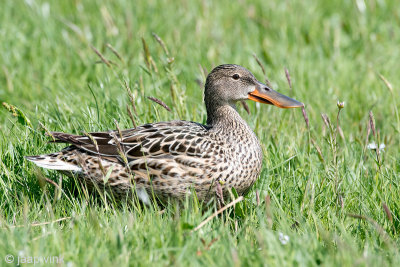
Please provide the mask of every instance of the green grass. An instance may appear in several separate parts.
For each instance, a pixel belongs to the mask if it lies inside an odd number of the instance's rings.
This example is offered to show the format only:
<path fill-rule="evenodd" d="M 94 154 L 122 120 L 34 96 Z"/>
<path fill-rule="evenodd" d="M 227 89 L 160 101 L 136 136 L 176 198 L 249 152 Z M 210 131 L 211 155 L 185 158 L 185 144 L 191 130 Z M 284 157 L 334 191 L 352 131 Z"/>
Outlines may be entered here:
<path fill-rule="evenodd" d="M 400 10 L 396 1 L 361 0 L 357 1 L 261 1 L 251 4 L 240 1 L 129 1 L 121 0 L 108 3 L 75 1 L 26 1 L 3 1 L 0 13 L 0 101 L 15 105 L 31 121 L 29 125 L 20 113 L 18 120 L 4 108 L 0 109 L 0 266 L 7 266 L 4 256 L 62 256 L 66 266 L 155 265 L 201 265 L 366 266 L 395 266 L 399 264 L 400 202 L 399 178 L 400 168 L 399 72 Z M 175 119 L 191 120 L 205 123 L 206 113 L 202 101 L 202 88 L 196 81 L 204 82 L 203 68 L 209 71 L 215 66 L 224 63 L 240 64 L 251 70 L 261 81 L 265 78 L 253 55 L 260 59 L 274 88 L 305 103 L 311 127 L 308 131 L 301 110 L 286 110 L 249 103 L 250 116 L 240 107 L 240 112 L 259 137 L 264 149 L 264 166 L 259 180 L 239 207 L 229 209 L 196 232 L 190 231 L 214 212 L 216 207 L 200 208 L 194 200 L 188 200 L 182 207 L 171 202 L 162 213 L 158 207 L 140 207 L 131 202 L 117 205 L 83 195 L 73 180 L 63 177 L 61 195 L 52 185 L 42 182 L 45 176 L 60 184 L 60 174 L 37 168 L 22 157 L 58 150 L 63 146 L 48 144 L 41 123 L 49 130 L 76 133 L 115 129 L 114 118 L 122 129 L 133 127 L 125 108 L 131 104 L 123 82 L 128 83 L 133 93 L 137 109 L 136 124 Z M 347 102 L 340 115 L 340 124 L 345 140 L 336 131 L 337 100 Z M 375 117 L 376 137 L 366 135 L 370 109 Z M 373 141 L 386 144 L 378 160 L 374 150 L 365 149 Z M 173 109 L 171 113 L 149 100 L 147 96 L 158 97 Z M 100 61 L 90 46 L 96 47 L 111 63 L 110 67 Z M 332 131 L 324 125 L 320 113 L 330 116 Z M 161 37 L 168 49 L 168 56 L 151 33 Z M 285 75 L 284 67 L 289 70 L 293 88 L 289 88 Z M 111 44 L 122 58 L 118 58 L 105 44 Z M 280 239 L 281 234 L 290 237 L 286 245 Z M 260 192 L 260 206 L 256 200 L 256 191 Z M 142 37 L 149 52 L 144 51 Z M 387 86 L 379 75 L 391 84 Z M 365 216 L 360 219 L 348 215 Z"/>

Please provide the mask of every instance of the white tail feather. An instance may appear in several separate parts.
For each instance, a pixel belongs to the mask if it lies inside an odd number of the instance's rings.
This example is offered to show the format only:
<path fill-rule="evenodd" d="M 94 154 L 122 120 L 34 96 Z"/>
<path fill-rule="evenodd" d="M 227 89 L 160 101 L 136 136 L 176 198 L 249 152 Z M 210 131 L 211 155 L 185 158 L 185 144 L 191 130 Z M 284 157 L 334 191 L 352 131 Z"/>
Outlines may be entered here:
<path fill-rule="evenodd" d="M 34 163 L 38 166 L 43 168 L 55 170 L 66 171 L 81 172 L 82 168 L 73 164 L 64 161 L 60 159 L 51 158 L 45 155 L 41 155 L 43 156 L 38 156 L 26 157 L 26 159 Z M 49 160 L 51 159 L 52 161 Z"/>

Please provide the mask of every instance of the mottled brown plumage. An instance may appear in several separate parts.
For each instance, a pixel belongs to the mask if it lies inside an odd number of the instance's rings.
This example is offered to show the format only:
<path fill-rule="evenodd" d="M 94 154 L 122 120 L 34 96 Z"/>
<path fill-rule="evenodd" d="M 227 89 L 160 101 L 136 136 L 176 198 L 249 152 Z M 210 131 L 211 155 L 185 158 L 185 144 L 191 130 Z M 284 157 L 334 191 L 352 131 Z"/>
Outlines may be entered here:
<path fill-rule="evenodd" d="M 194 191 L 200 200 L 207 200 L 216 195 L 216 183 L 220 183 L 224 194 L 234 187 L 239 194 L 244 194 L 256 180 L 262 167 L 262 150 L 256 136 L 236 110 L 235 102 L 248 99 L 282 107 L 297 107 L 303 104 L 278 93 L 257 81 L 249 71 L 239 65 L 222 65 L 215 68 L 207 77 L 205 88 L 205 102 L 207 110 L 207 125 L 186 121 L 175 121 L 146 124 L 133 129 L 121 131 L 95 132 L 86 136 L 53 132 L 54 141 L 71 144 L 60 152 L 47 155 L 26 157 L 39 166 L 60 171 L 69 175 L 77 175 L 91 187 L 105 187 L 118 199 L 128 196 L 136 189 L 141 200 L 148 203 L 150 195 L 163 200 L 170 198 L 184 199 L 187 194 Z"/>

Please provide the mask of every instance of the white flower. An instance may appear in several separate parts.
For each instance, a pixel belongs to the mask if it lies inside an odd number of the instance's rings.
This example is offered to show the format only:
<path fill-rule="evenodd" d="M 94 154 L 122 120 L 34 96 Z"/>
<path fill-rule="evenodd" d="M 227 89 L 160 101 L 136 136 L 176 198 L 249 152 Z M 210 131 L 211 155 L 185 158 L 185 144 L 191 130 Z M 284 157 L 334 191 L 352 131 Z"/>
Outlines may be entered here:
<path fill-rule="evenodd" d="M 288 243 L 290 239 L 289 240 L 289 236 L 286 235 L 281 232 L 279 232 L 279 239 L 282 244 L 285 245 Z"/>
<path fill-rule="evenodd" d="M 367 148 L 371 150 L 376 150 L 377 148 L 377 144 L 376 146 L 375 142 L 373 142 L 369 144 L 368 143 Z M 379 145 L 379 149 L 380 151 L 384 151 L 385 145 L 384 143 L 383 143 Z"/>

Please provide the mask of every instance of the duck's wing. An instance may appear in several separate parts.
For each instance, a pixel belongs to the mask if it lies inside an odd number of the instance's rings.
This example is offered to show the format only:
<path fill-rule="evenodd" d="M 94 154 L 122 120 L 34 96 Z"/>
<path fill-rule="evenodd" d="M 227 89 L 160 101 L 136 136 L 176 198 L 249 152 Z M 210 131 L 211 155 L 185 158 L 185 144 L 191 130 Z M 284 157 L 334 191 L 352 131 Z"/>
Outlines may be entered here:
<path fill-rule="evenodd" d="M 94 132 L 87 135 L 75 135 L 57 132 L 51 133 L 55 140 L 54 142 L 68 143 L 86 151 L 100 156 L 117 158 L 123 162 L 127 160 L 129 162 L 141 158 L 165 158 L 183 155 L 194 157 L 209 158 L 213 151 L 216 145 L 216 141 L 210 139 L 208 127 L 198 123 L 185 121 L 171 121 L 169 122 L 162 122 L 151 124 L 146 124 L 133 129 L 120 131 L 98 132 Z"/>

